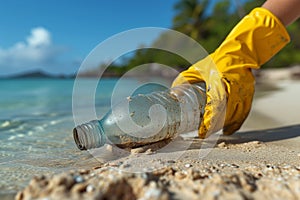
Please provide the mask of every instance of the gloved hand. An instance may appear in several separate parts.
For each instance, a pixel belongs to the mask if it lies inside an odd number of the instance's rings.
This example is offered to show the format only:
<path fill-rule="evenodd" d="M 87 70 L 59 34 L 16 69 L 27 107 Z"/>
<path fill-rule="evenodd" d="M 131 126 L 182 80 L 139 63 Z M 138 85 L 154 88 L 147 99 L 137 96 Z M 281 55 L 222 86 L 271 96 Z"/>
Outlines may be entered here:
<path fill-rule="evenodd" d="M 204 115 L 198 131 L 200 138 L 204 138 L 210 134 L 223 128 L 223 133 L 227 135 L 231 134 L 239 129 L 247 117 L 251 107 L 254 90 L 255 79 L 252 73 L 251 69 L 257 69 L 266 62 L 286 45 L 291 40 L 284 26 L 275 15 L 266 9 L 262 8 L 257 8 L 253 10 L 238 23 L 219 47 L 214 52 L 204 59 L 199 61 L 183 72 L 173 81 L 173 86 L 188 82 L 195 83 L 202 81 L 206 81 L 207 102 Z M 214 72 L 208 69 L 212 60 L 217 68 L 217 72 L 223 84 L 217 84 L 216 76 L 212 76 Z M 226 113 L 223 105 L 224 99 L 227 100 Z"/>

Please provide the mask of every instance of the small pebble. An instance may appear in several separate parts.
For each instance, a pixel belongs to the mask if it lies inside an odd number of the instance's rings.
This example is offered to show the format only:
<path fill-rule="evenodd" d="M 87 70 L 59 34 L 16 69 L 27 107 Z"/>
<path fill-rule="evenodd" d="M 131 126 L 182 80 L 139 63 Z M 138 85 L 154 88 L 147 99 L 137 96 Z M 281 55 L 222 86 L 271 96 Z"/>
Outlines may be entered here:
<path fill-rule="evenodd" d="M 179 171 L 174 174 L 176 178 L 181 179 L 187 178 L 185 177 L 188 176 L 184 173 Z"/>
<path fill-rule="evenodd" d="M 134 154 L 143 153 L 145 151 L 144 148 L 140 147 L 139 148 L 135 148 L 131 149 L 131 153 Z"/>
<path fill-rule="evenodd" d="M 74 179 L 76 183 L 80 183 L 84 181 L 85 180 L 81 177 L 83 176 L 75 176 Z"/>
<path fill-rule="evenodd" d="M 108 167 L 109 165 L 108 161 L 107 163 L 103 164 L 102 167 Z"/>
<path fill-rule="evenodd" d="M 268 165 L 266 165 L 267 169 L 269 170 L 273 170 L 274 168 L 274 166 Z"/>
<path fill-rule="evenodd" d="M 113 146 L 109 144 L 106 145 L 106 150 L 110 152 L 114 151 L 113 150 Z"/>
<path fill-rule="evenodd" d="M 226 143 L 224 142 L 222 142 L 217 145 L 219 148 L 222 148 L 226 147 Z"/>
<path fill-rule="evenodd" d="M 145 152 L 146 155 L 149 155 L 155 153 L 151 150 L 153 149 L 147 149 Z"/>
<path fill-rule="evenodd" d="M 226 165 L 222 163 L 221 165 L 220 163 L 220 167 L 224 168 Z"/>
<path fill-rule="evenodd" d="M 86 169 L 83 169 L 79 170 L 79 173 L 82 175 L 90 173 L 88 172 L 90 171 Z"/>
<path fill-rule="evenodd" d="M 250 143 L 255 144 L 261 144 L 261 142 L 259 141 L 253 141 Z"/>
<path fill-rule="evenodd" d="M 184 165 L 187 169 L 188 168 L 192 167 L 192 165 L 188 163 Z"/>
<path fill-rule="evenodd" d="M 239 166 L 235 164 L 231 164 L 231 167 L 235 168 L 239 168 Z"/>
<path fill-rule="evenodd" d="M 91 192 L 95 189 L 92 185 L 88 185 L 86 188 L 86 192 Z"/>
<path fill-rule="evenodd" d="M 176 163 L 176 161 L 172 160 L 168 160 L 167 163 L 174 164 L 172 163 Z"/>
<path fill-rule="evenodd" d="M 108 164 L 110 165 L 108 166 L 114 167 L 118 167 L 120 164 L 116 162 L 112 162 Z"/>
<path fill-rule="evenodd" d="M 132 98 L 133 97 L 129 96 L 125 98 L 129 101 L 133 100 L 132 99 Z"/>

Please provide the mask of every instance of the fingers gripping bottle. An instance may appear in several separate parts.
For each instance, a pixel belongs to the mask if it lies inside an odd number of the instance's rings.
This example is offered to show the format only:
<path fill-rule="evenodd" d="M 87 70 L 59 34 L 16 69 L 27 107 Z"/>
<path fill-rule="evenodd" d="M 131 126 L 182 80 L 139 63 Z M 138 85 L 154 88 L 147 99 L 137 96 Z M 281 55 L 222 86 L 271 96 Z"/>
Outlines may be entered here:
<path fill-rule="evenodd" d="M 78 126 L 73 129 L 73 136 L 77 147 L 81 150 L 85 150 L 100 147 L 107 143 L 113 144 L 120 147 L 136 147 L 168 139 L 172 139 L 182 133 L 193 131 L 198 129 L 202 119 L 206 102 L 205 82 L 194 84 L 184 84 L 168 89 L 157 84 L 151 84 L 145 85 L 136 90 L 134 94 L 116 105 L 100 120 L 94 120 Z"/>

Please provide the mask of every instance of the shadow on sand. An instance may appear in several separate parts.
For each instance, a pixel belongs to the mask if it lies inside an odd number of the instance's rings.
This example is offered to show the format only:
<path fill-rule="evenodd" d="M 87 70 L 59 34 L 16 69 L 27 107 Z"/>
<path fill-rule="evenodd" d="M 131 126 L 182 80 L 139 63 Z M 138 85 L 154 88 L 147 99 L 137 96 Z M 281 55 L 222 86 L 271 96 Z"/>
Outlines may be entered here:
<path fill-rule="evenodd" d="M 239 132 L 234 134 L 230 136 L 221 136 L 218 143 L 221 142 L 225 141 L 226 143 L 230 143 L 234 144 L 250 142 L 252 141 L 271 142 L 283 140 L 295 138 L 300 136 L 300 124 L 298 125 L 294 125 L 276 128 L 272 129 L 258 130 L 253 131 Z"/>

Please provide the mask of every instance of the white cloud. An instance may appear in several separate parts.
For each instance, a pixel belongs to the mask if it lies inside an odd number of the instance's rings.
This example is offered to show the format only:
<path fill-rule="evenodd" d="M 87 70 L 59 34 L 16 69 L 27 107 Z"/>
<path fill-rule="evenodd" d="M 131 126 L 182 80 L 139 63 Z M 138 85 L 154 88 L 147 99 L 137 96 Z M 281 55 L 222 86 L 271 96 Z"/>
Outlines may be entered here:
<path fill-rule="evenodd" d="M 50 45 L 51 43 L 51 36 L 49 32 L 44 28 L 43 27 L 39 27 L 31 30 L 31 34 L 28 38 L 27 36 L 27 42 L 29 46 L 35 46 Z"/>
<path fill-rule="evenodd" d="M 42 27 L 37 27 L 32 29 L 30 34 L 25 41 L 18 42 L 10 47 L 5 49 L 0 47 L 0 68 L 1 74 L 13 73 L 32 69 L 43 68 L 58 65 L 59 56 L 64 49 L 60 47 L 53 44 L 51 39 L 51 35 L 49 31 Z"/>

